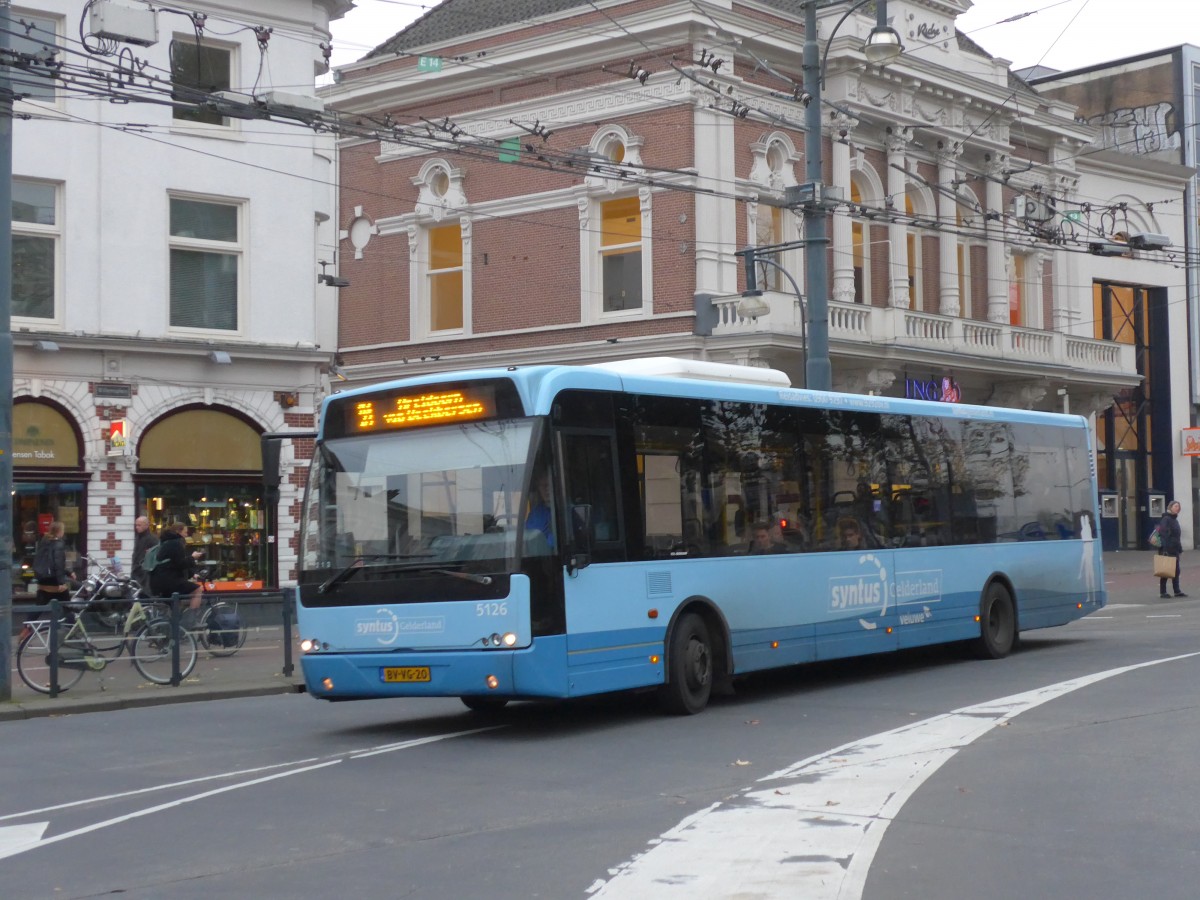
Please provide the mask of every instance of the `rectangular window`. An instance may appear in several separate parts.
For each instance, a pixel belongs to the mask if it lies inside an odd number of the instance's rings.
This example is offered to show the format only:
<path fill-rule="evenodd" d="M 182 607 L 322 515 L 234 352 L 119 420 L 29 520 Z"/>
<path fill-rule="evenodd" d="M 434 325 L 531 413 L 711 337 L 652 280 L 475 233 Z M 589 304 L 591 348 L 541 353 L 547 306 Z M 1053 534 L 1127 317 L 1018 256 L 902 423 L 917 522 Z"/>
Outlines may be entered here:
<path fill-rule="evenodd" d="M 756 246 L 768 246 L 783 243 L 783 208 L 760 205 L 756 225 Z M 760 262 L 758 274 L 758 285 L 761 290 L 780 291 L 784 290 L 784 277 L 778 266 Z M 768 258 L 777 264 L 779 263 L 778 252 L 770 252 Z"/>
<path fill-rule="evenodd" d="M 34 56 L 49 62 L 60 54 L 58 20 L 44 15 L 14 11 L 10 14 L 16 21 L 11 30 L 9 40 L 12 51 L 17 54 Z M 56 98 L 55 83 L 49 66 L 30 64 L 32 65 L 11 68 L 9 74 L 16 99 L 25 99 L 53 103 Z"/>
<path fill-rule="evenodd" d="M 54 184 L 14 178 L 12 182 L 12 316 L 52 320 L 56 314 L 58 259 L 60 235 L 58 223 L 58 188 Z"/>
<path fill-rule="evenodd" d="M 191 199 L 170 198 L 170 325 L 174 328 L 195 328 L 234 331 L 238 329 L 240 267 L 242 254 L 240 221 L 241 206 L 231 203 L 209 202 Z"/>
<path fill-rule="evenodd" d="M 603 311 L 610 312 L 641 309 L 642 303 L 642 258 L 640 201 L 636 196 L 602 203 L 601 254 L 604 304 Z"/>
<path fill-rule="evenodd" d="M 910 231 L 906 234 L 908 265 L 909 309 L 920 309 L 920 250 L 921 243 L 917 235 Z"/>
<path fill-rule="evenodd" d="M 1014 253 L 1012 257 L 1012 278 L 1010 282 L 1010 325 L 1034 328 L 1041 327 L 1041 311 L 1039 306 L 1041 298 L 1041 282 L 1034 259 L 1022 254 Z"/>
<path fill-rule="evenodd" d="M 464 322 L 464 292 L 463 247 L 461 227 L 456 224 L 451 226 L 438 227 L 429 229 L 429 264 L 428 275 L 430 306 L 430 331 L 439 331 L 462 329 Z"/>
<path fill-rule="evenodd" d="M 195 108 L 174 108 L 173 115 L 174 120 L 221 126 L 229 126 L 229 120 L 213 110 L 203 107 L 204 100 L 213 93 L 230 90 L 232 85 L 233 50 L 202 43 L 193 38 L 176 38 L 170 44 L 172 96 L 175 100 L 195 104 Z"/>

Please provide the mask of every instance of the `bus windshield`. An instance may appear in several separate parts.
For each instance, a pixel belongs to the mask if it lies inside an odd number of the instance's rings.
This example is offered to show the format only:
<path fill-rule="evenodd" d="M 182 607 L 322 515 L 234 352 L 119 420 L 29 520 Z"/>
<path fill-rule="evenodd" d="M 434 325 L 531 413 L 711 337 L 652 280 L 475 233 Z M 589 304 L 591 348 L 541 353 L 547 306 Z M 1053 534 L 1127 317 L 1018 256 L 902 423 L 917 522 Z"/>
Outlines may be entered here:
<path fill-rule="evenodd" d="M 513 571 L 519 551 L 527 555 L 549 555 L 553 536 L 538 530 L 528 536 L 523 533 L 528 510 L 523 498 L 537 422 L 532 419 L 499 419 L 485 422 L 443 426 L 401 433 L 379 433 L 334 439 L 319 445 L 310 470 L 303 535 L 301 569 L 338 573 L 350 566 L 385 570 L 423 569 Z"/>

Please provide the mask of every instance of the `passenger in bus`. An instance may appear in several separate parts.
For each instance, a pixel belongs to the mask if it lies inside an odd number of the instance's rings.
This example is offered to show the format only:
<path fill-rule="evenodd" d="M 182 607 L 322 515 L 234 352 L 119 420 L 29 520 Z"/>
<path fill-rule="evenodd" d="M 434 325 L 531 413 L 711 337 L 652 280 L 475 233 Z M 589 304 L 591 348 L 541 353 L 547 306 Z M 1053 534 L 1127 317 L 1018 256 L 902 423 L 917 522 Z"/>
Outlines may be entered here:
<path fill-rule="evenodd" d="M 842 550 L 864 550 L 869 548 L 859 521 L 847 516 L 839 519 L 836 526 L 838 542 L 837 549 Z"/>
<path fill-rule="evenodd" d="M 555 543 L 553 523 L 551 480 L 548 472 L 545 471 L 535 474 L 531 484 L 532 492 L 530 506 L 525 522 L 525 529 L 540 532 L 544 535 L 550 550 L 555 550 Z"/>
<path fill-rule="evenodd" d="M 791 552 L 783 539 L 779 524 L 768 524 L 764 522 L 760 522 L 752 526 L 750 547 L 748 551 L 750 555 L 760 555 L 786 553 Z"/>

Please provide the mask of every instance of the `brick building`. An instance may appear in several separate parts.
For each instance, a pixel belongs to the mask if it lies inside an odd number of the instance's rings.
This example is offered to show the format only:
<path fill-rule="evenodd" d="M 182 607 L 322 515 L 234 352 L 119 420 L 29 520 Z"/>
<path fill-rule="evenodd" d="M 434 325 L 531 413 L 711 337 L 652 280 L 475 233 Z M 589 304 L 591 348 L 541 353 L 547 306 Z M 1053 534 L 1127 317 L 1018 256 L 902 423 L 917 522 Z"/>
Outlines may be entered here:
<path fill-rule="evenodd" d="M 793 191 L 804 179 L 803 4 L 778 0 L 738 3 L 653 0 L 597 5 L 567 0 L 447 0 L 356 63 L 342 68 L 326 100 L 373 132 L 340 144 L 340 264 L 339 349 L 343 374 L 356 383 L 465 367 L 668 355 L 776 367 L 803 384 L 807 338 L 805 305 L 803 228 Z M 900 59 L 884 67 L 869 65 L 862 50 L 876 13 L 849 3 L 823 3 L 817 22 L 824 59 L 823 182 L 834 189 L 828 250 L 830 354 L 836 390 L 1097 414 L 1125 395 L 1136 403 L 1152 369 L 1186 359 L 1186 343 L 1170 325 L 1184 322 L 1182 286 L 1164 251 L 1128 244 L 1130 234 L 1165 233 L 1176 247 L 1183 243 L 1182 223 L 1161 211 L 1184 194 L 1188 170 L 1092 147 L 1097 129 L 1077 120 L 1072 105 L 1040 94 L 954 28 L 963 0 L 892 0 L 887 11 L 906 48 Z M 744 275 L 738 249 L 781 244 L 759 274 L 766 290 L 760 304 L 743 303 Z M 1172 397 L 1158 378 L 1167 421 L 1188 421 L 1186 398 Z M 1160 469 L 1168 481 L 1187 479 L 1187 463 L 1160 449 Z M 1109 541 L 1135 543 L 1141 522 L 1134 521 Z M 1137 482 L 1121 482 L 1125 502 L 1138 505 Z M 1144 352 L 1156 336 L 1159 355 Z"/>

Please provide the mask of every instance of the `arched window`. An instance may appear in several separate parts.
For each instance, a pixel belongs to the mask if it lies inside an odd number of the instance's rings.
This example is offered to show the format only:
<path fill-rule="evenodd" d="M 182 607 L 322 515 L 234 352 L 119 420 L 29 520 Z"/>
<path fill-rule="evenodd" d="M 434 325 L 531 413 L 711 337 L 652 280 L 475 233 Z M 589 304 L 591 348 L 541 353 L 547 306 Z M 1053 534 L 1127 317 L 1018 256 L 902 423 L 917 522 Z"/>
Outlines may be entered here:
<path fill-rule="evenodd" d="M 426 221 L 423 227 L 409 228 L 411 273 L 410 286 L 414 308 L 410 309 L 416 335 L 470 332 L 470 254 L 471 218 L 464 213 L 468 203 L 463 187 L 464 173 L 444 160 L 434 159 L 426 162 L 412 182 L 419 190 L 415 213 Z"/>

